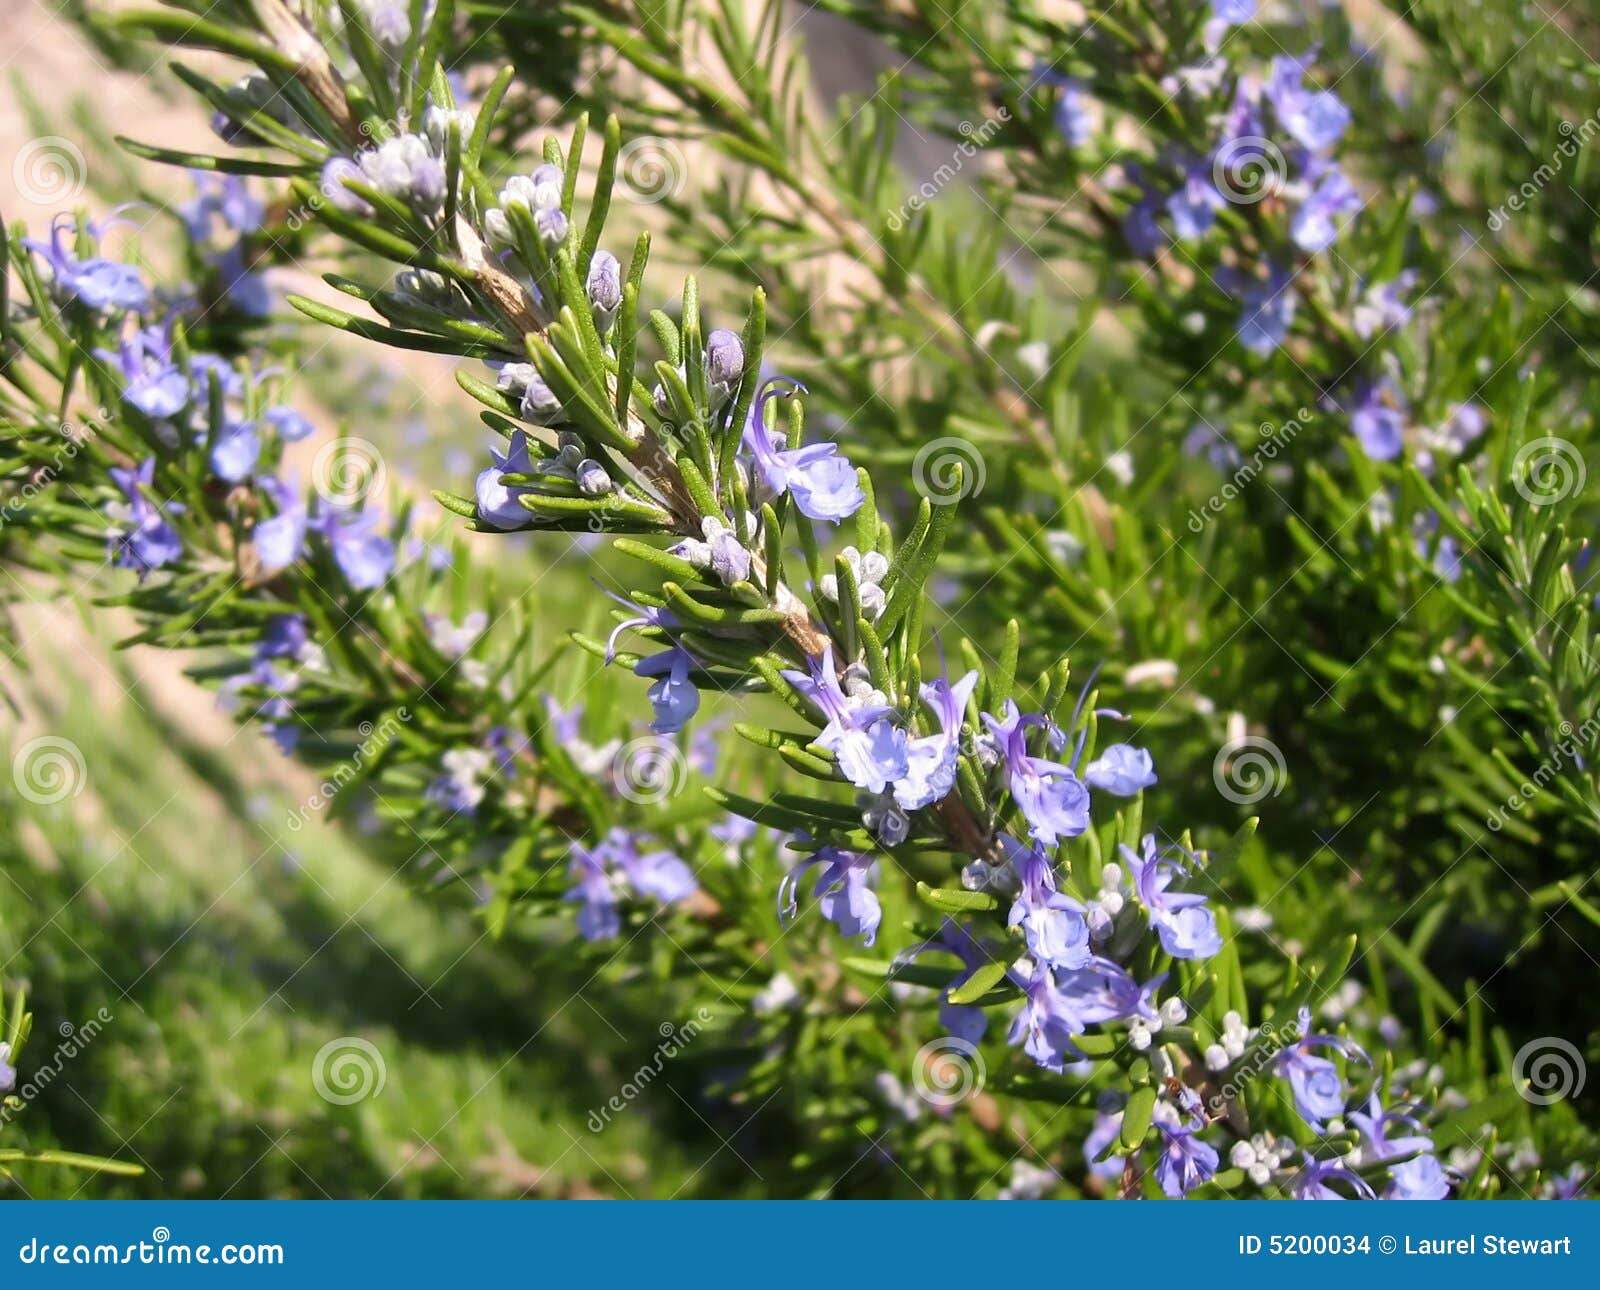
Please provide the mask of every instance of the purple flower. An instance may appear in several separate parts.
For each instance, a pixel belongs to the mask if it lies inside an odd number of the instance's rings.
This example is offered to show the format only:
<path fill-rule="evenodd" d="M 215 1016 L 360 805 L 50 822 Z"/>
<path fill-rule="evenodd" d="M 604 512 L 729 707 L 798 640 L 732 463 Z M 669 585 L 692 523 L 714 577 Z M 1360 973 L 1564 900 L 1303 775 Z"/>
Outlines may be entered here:
<path fill-rule="evenodd" d="M 1159 1124 L 1163 1146 L 1154 1169 L 1157 1180 L 1167 1198 L 1180 1198 L 1214 1177 L 1220 1160 L 1217 1151 L 1199 1137 L 1200 1126 L 1191 1123 L 1174 1126 Z"/>
<path fill-rule="evenodd" d="M 22 244 L 42 257 L 50 268 L 53 286 L 56 292 L 76 299 L 91 309 L 125 312 L 142 312 L 150 307 L 150 295 L 137 269 L 99 256 L 80 260 L 63 242 L 63 230 L 70 225 L 76 227 L 74 217 L 59 214 L 53 222 L 50 241 L 46 243 L 24 238 Z M 104 221 L 88 223 L 85 227 L 89 239 L 96 247 L 106 228 L 118 221 L 119 206 Z"/>
<path fill-rule="evenodd" d="M 375 512 L 334 509 L 319 517 L 320 532 L 328 543 L 340 571 L 353 589 L 368 590 L 381 586 L 395 568 L 395 548 L 390 538 L 376 531 L 379 519 Z"/>
<path fill-rule="evenodd" d="M 1081 967 L 1060 971 L 1042 963 L 1034 963 L 1032 978 L 1012 972 L 1010 978 L 1024 989 L 1024 1002 L 1008 1032 L 1008 1043 L 1017 1044 L 1042 1067 L 1060 1073 L 1068 1063 L 1084 1059 L 1073 1040 L 1091 1025 L 1135 1017 L 1153 1021 L 1159 1017 L 1151 1001 L 1164 976 L 1141 988 L 1125 970 L 1109 960 L 1093 958 Z"/>
<path fill-rule="evenodd" d="M 1057 128 L 1072 148 L 1084 147 L 1091 139 L 1093 121 L 1081 83 L 1073 78 L 1065 77 L 1060 80 L 1060 96 L 1055 107 L 1054 120 Z"/>
<path fill-rule="evenodd" d="M 10 1060 L 12 1053 L 11 1044 L 4 1042 L 0 1042 L 0 1095 L 11 1093 L 15 1086 L 17 1071 L 14 1065 L 10 1064 Z"/>
<path fill-rule="evenodd" d="M 1101 1105 L 1082 1147 L 1089 1174 L 1104 1179 L 1114 1179 L 1123 1172 L 1126 1160 L 1123 1156 L 1106 1154 L 1119 1139 L 1123 1116 L 1122 1110 L 1113 1102 L 1110 1107 Z"/>
<path fill-rule="evenodd" d="M 1131 796 L 1157 783 L 1152 758 L 1148 751 L 1125 744 L 1115 744 L 1108 747 L 1084 769 L 1083 780 L 1088 786 L 1120 796 Z"/>
<path fill-rule="evenodd" d="M 256 318 L 264 318 L 272 312 L 273 296 L 265 275 L 250 268 L 245 259 L 242 247 L 236 244 L 211 259 L 211 263 L 218 275 L 223 296 L 245 315 Z"/>
<path fill-rule="evenodd" d="M 789 381 L 789 390 L 774 388 L 782 378 L 769 382 L 757 401 L 755 411 L 742 437 L 768 497 L 789 493 L 802 515 L 834 524 L 855 513 L 865 501 L 854 467 L 838 453 L 833 443 L 820 443 L 793 449 L 783 449 L 784 436 L 767 428 L 765 409 L 771 399 L 802 391 L 804 387 Z"/>
<path fill-rule="evenodd" d="M 1226 206 L 1225 200 L 1212 181 L 1210 162 L 1200 161 L 1192 164 L 1186 170 L 1182 184 L 1167 198 L 1167 212 L 1172 221 L 1174 231 L 1180 239 L 1189 240 L 1201 236 L 1212 227 L 1217 212 Z"/>
<path fill-rule="evenodd" d="M 1018 892 L 1008 916 L 1008 926 L 1022 926 L 1029 952 L 1037 961 L 1054 967 L 1075 968 L 1084 966 L 1091 958 L 1089 929 L 1082 904 L 1057 891 L 1055 875 L 1049 858 L 1036 847 L 1026 847 L 1002 834 L 1001 842 L 1018 881 Z"/>
<path fill-rule="evenodd" d="M 604 843 L 591 851 L 575 841 L 571 848 L 567 875 L 575 881 L 563 899 L 581 904 L 577 919 L 579 934 L 590 942 L 613 939 L 621 931 L 616 890 L 606 865 Z"/>
<path fill-rule="evenodd" d="M 1282 126 L 1303 146 L 1313 153 L 1327 152 L 1338 142 L 1352 118 L 1350 111 L 1332 91 L 1315 91 L 1306 89 L 1302 82 L 1308 61 L 1287 57 L 1273 59 L 1269 78 L 1264 91 Z"/>
<path fill-rule="evenodd" d="M 145 492 L 153 486 L 155 460 L 152 456 L 133 469 L 110 467 L 111 478 L 123 494 L 125 501 L 108 505 L 107 514 L 115 523 L 110 539 L 117 566 L 138 570 L 141 580 L 151 571 L 177 561 L 183 554 L 181 539 L 157 507 L 148 500 Z M 180 504 L 169 503 L 167 509 L 174 514 L 184 510 Z"/>
<path fill-rule="evenodd" d="M 675 855 L 663 849 L 645 852 L 639 849 L 637 837 L 624 829 L 614 828 L 608 833 L 606 842 L 611 860 L 621 871 L 635 891 L 664 903 L 671 903 L 684 899 L 698 890 L 698 884 L 688 865 Z"/>
<path fill-rule="evenodd" d="M 1240 300 L 1242 308 L 1236 327 L 1239 340 L 1249 351 L 1261 355 L 1269 354 L 1284 342 L 1295 313 L 1297 299 L 1291 289 L 1292 275 L 1269 266 L 1266 279 L 1262 280 L 1249 277 L 1229 268 L 1220 269 L 1216 276 L 1217 284 Z"/>
<path fill-rule="evenodd" d="M 255 232 L 263 226 L 266 205 L 251 194 L 245 177 L 236 175 L 220 175 L 209 172 L 190 171 L 197 191 L 194 199 L 176 208 L 194 242 L 205 243 L 211 238 L 213 216 L 220 217 L 225 227 L 242 234 Z"/>
<path fill-rule="evenodd" d="M 1361 300 L 1352 310 L 1352 324 L 1358 336 L 1365 340 L 1378 332 L 1390 330 L 1404 325 L 1411 317 L 1412 309 L 1401 297 L 1415 285 L 1416 273 L 1408 270 L 1391 281 L 1367 285 Z"/>
<path fill-rule="evenodd" d="M 1138 185 L 1142 194 L 1121 218 L 1121 229 L 1131 252 L 1139 258 L 1152 258 L 1167 240 L 1156 218 L 1164 202 L 1159 192 L 1147 184 L 1139 167 L 1130 165 L 1124 168 L 1129 181 Z"/>
<path fill-rule="evenodd" d="M 937 938 L 914 945 L 895 957 L 896 966 L 909 962 L 924 953 L 939 952 L 951 954 L 961 960 L 964 968 L 951 979 L 941 992 L 940 1021 L 952 1035 L 971 1044 L 980 1042 L 987 1028 L 987 1015 L 981 1007 L 951 1003 L 949 996 L 968 982 L 975 971 L 995 959 L 995 949 L 987 943 L 980 941 L 952 919 L 945 918 Z"/>
<path fill-rule="evenodd" d="M 671 611 L 663 607 L 643 606 L 610 591 L 596 582 L 596 586 L 607 596 L 625 608 L 634 611 L 634 615 L 618 623 L 609 636 L 606 643 L 605 662 L 610 665 L 615 659 L 617 638 L 625 631 L 638 628 L 652 628 L 667 631 L 678 629 L 680 622 Z"/>
<path fill-rule="evenodd" d="M 309 420 L 289 405 L 275 405 L 265 410 L 262 417 L 275 431 L 281 440 L 288 442 L 300 441 L 310 436 L 314 431 L 314 426 Z"/>
<path fill-rule="evenodd" d="M 903 810 L 910 811 L 923 808 L 944 798 L 954 787 L 965 710 L 979 678 L 977 671 L 971 671 L 953 685 L 944 676 L 923 684 L 920 691 L 923 702 L 939 720 L 939 733 L 910 738 L 907 744 L 907 770 L 894 784 L 895 799 Z"/>
<path fill-rule="evenodd" d="M 1391 1183 L 1384 1193 L 1384 1199 L 1397 1200 L 1443 1200 L 1449 1197 L 1451 1186 L 1450 1178 L 1436 1157 L 1430 1154 L 1424 1154 L 1390 1167 Z"/>
<path fill-rule="evenodd" d="M 304 554 L 309 524 L 306 508 L 294 487 L 274 477 L 266 477 L 258 482 L 259 489 L 274 502 L 278 514 L 257 522 L 253 531 L 254 543 L 263 572 L 270 575 L 294 563 Z"/>
<path fill-rule="evenodd" d="M 1290 1191 L 1296 1200 L 1342 1200 L 1347 1198 L 1329 1186 L 1329 1182 L 1338 1181 L 1348 1186 L 1359 1199 L 1375 1199 L 1371 1187 L 1337 1159 L 1317 1160 L 1306 1150 L 1302 1167 L 1290 1181 Z"/>
<path fill-rule="evenodd" d="M 1042 716 L 1021 716 L 1014 702 L 1007 700 L 1003 721 L 985 713 L 982 718 L 996 739 L 1006 767 L 1010 791 L 1029 826 L 1031 837 L 1047 845 L 1083 833 L 1089 826 L 1089 794 L 1070 767 L 1028 754 L 1026 740 L 1028 729 L 1047 724 Z"/>
<path fill-rule="evenodd" d="M 191 396 L 202 403 L 209 401 L 211 384 L 214 376 L 223 398 L 240 399 L 245 395 L 245 380 L 239 371 L 227 360 L 217 355 L 202 352 L 191 354 L 189 364 L 191 379 Z"/>
<path fill-rule="evenodd" d="M 1333 244 L 1339 234 L 1338 218 L 1361 211 L 1363 204 L 1359 194 L 1336 163 L 1313 158 L 1308 168 L 1304 183 L 1311 185 L 1309 193 L 1291 218 L 1291 233 L 1295 242 L 1302 250 L 1312 253 L 1320 252 Z"/>
<path fill-rule="evenodd" d="M 1174 958 L 1195 959 L 1210 958 L 1220 951 L 1223 944 L 1211 911 L 1205 907 L 1205 897 L 1199 894 L 1170 892 L 1170 884 L 1187 873 L 1180 851 L 1158 851 L 1154 834 L 1148 834 L 1143 838 L 1139 854 L 1125 844 L 1118 848 L 1128 866 L 1134 889 L 1165 951 Z"/>
<path fill-rule="evenodd" d="M 350 159 L 342 156 L 334 156 L 326 162 L 321 173 L 319 188 L 321 193 L 333 207 L 346 213 L 364 217 L 372 214 L 372 207 L 364 198 L 346 186 L 346 181 L 366 182 L 366 177 L 361 168 Z"/>
<path fill-rule="evenodd" d="M 1368 1060 L 1362 1050 L 1350 1041 L 1339 1037 L 1310 1034 L 1311 1016 L 1309 1008 L 1301 1007 L 1298 1018 L 1301 1039 L 1273 1056 L 1273 1068 L 1277 1074 L 1288 1081 L 1298 1113 L 1317 1133 L 1325 1132 L 1326 1121 L 1345 1115 L 1346 1097 L 1344 1081 L 1333 1061 L 1316 1053 L 1317 1048 L 1331 1049 L 1347 1059 Z"/>
<path fill-rule="evenodd" d="M 577 919 L 580 935 L 591 941 L 611 939 L 620 932 L 619 887 L 624 881 L 639 894 L 667 904 L 682 900 L 699 889 L 691 870 L 668 850 L 641 851 L 642 836 L 614 827 L 592 850 L 576 842 L 572 844 L 567 875 L 575 881 L 563 899 L 581 904 Z"/>
<path fill-rule="evenodd" d="M 1412 1157 L 1391 1167 L 1391 1184 L 1385 1193 L 1385 1199 L 1446 1199 L 1450 1186 L 1449 1178 L 1433 1154 L 1433 1141 L 1411 1110 L 1405 1106 L 1387 1109 L 1381 1105 L 1381 1082 L 1372 1089 L 1366 1111 L 1351 1111 L 1346 1118 L 1362 1133 L 1364 1154 L 1369 1160 L 1382 1161 L 1404 1156 Z M 1399 1136 L 1389 1136 L 1394 1129 L 1402 1130 Z"/>
<path fill-rule="evenodd" d="M 653 731 L 659 734 L 677 733 L 693 716 L 701 703 L 699 692 L 689 678 L 689 671 L 694 662 L 692 655 L 675 645 L 662 652 L 639 660 L 633 668 L 635 675 L 658 678 L 648 689 L 647 696 L 654 709 Z"/>
<path fill-rule="evenodd" d="M 256 648 L 256 658 L 288 658 L 294 660 L 300 659 L 309 642 L 307 620 L 297 613 L 275 616 L 264 630 Z"/>
<path fill-rule="evenodd" d="M 441 757 L 441 771 L 430 783 L 425 794 L 426 799 L 441 810 L 453 815 L 475 815 L 486 794 L 485 782 L 493 770 L 496 759 L 488 749 L 459 746 L 448 751 Z"/>
<path fill-rule="evenodd" d="M 533 469 L 526 432 L 517 430 L 512 432 L 507 450 L 503 455 L 491 450 L 493 464 L 478 474 L 475 486 L 477 516 L 480 522 L 498 531 L 508 531 L 529 526 L 533 518 L 517 499 L 530 493 L 531 489 L 504 485 L 500 479 L 502 473 L 531 473 Z"/>
<path fill-rule="evenodd" d="M 254 420 L 227 421 L 215 436 L 210 456 L 211 468 L 218 478 L 230 484 L 237 484 L 250 477 L 259 459 L 261 448 L 260 439 Z"/>
<path fill-rule="evenodd" d="M 1406 414 L 1402 397 L 1391 379 L 1385 378 L 1378 382 L 1364 382 L 1358 388 L 1355 402 L 1350 411 L 1350 426 L 1366 454 L 1374 460 L 1392 460 L 1403 451 Z"/>
<path fill-rule="evenodd" d="M 827 722 L 815 742 L 835 754 L 839 768 L 852 784 L 872 794 L 882 793 L 888 785 L 904 777 L 910 769 L 907 734 L 883 717 L 890 709 L 876 694 L 858 698 L 846 695 L 837 678 L 831 644 L 818 659 L 811 660 L 812 675 L 786 669 L 782 675 L 821 711 Z"/>
<path fill-rule="evenodd" d="M 798 915 L 798 888 L 808 872 L 819 864 L 825 866 L 817 879 L 814 890 L 819 908 L 825 918 L 834 923 L 845 937 L 863 936 L 866 946 L 874 943 L 881 918 L 881 905 L 867 882 L 871 858 L 829 846 L 793 866 L 780 884 L 778 899 L 780 917 L 791 920 Z"/>
<path fill-rule="evenodd" d="M 189 403 L 189 382 L 183 372 L 171 361 L 170 342 L 166 332 L 151 328 L 131 330 L 123 339 L 116 356 L 104 350 L 96 351 L 102 358 L 116 366 L 124 378 L 122 398 L 153 420 L 169 419 Z"/>

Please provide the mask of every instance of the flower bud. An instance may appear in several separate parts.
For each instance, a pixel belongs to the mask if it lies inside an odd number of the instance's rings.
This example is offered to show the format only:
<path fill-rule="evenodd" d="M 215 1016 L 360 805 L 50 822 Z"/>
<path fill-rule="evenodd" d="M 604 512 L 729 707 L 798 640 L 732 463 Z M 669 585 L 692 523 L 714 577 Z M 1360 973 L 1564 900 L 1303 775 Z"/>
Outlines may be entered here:
<path fill-rule="evenodd" d="M 622 288 L 619 263 L 614 255 L 601 249 L 593 255 L 586 281 L 586 292 L 599 320 L 601 330 L 608 328 L 614 319 L 622 300 Z"/>
<path fill-rule="evenodd" d="M 720 328 L 712 331 L 706 341 L 705 356 L 706 381 L 720 397 L 726 397 L 737 383 L 744 370 L 745 357 L 741 339 L 738 335 L 730 330 Z"/>
<path fill-rule="evenodd" d="M 604 496 L 612 491 L 613 483 L 605 469 L 599 462 L 589 458 L 584 458 L 578 464 L 575 471 L 576 482 L 579 489 L 584 495 L 593 497 Z"/>
<path fill-rule="evenodd" d="M 335 209 L 360 216 L 372 215 L 372 208 L 361 196 L 347 187 L 345 181 L 351 179 L 365 183 L 366 177 L 361 168 L 348 158 L 335 155 L 324 164 L 319 183 L 321 194 Z"/>
<path fill-rule="evenodd" d="M 498 207 L 492 207 L 484 212 L 483 221 L 484 232 L 491 245 L 497 249 L 505 249 L 515 246 L 516 239 L 510 222 L 504 211 Z"/>
<path fill-rule="evenodd" d="M 389 0 L 368 0 L 362 6 L 368 27 L 373 38 L 379 45 L 394 49 L 402 47 L 411 35 L 411 27 L 407 7 Z"/>
<path fill-rule="evenodd" d="M 534 211 L 534 222 L 541 239 L 551 246 L 558 244 L 565 240 L 568 230 L 568 222 L 564 214 L 557 208 L 551 209 L 541 208 Z"/>

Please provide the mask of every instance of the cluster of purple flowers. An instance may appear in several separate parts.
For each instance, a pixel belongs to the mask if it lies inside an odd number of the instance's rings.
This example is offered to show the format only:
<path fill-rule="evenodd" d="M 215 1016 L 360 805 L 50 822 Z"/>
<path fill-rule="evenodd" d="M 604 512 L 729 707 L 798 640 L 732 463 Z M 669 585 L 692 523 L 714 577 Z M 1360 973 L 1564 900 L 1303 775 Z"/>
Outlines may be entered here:
<path fill-rule="evenodd" d="M 573 883 L 565 898 L 580 905 L 577 921 L 580 934 L 589 942 L 616 938 L 621 928 L 620 900 L 630 888 L 639 897 L 665 904 L 681 901 L 698 890 L 698 884 L 690 868 L 679 857 L 664 849 L 644 850 L 648 839 L 622 828 L 614 828 L 593 848 L 574 842 L 571 847 L 568 874 Z"/>
<path fill-rule="evenodd" d="M 219 175 L 198 171 L 193 173 L 197 196 L 178 208 L 193 246 L 201 252 L 217 276 L 223 298 L 249 317 L 265 317 L 271 310 L 273 297 L 264 276 L 250 267 L 246 249 L 247 238 L 263 226 L 265 206 L 252 192 L 243 176 Z M 223 232 L 237 235 L 220 249 L 210 249 L 218 225 Z"/>
<path fill-rule="evenodd" d="M 157 442 L 175 451 L 189 444 L 209 444 L 207 463 L 214 477 L 226 485 L 251 485 L 273 510 L 255 528 L 256 551 L 263 573 L 275 574 L 306 555 L 309 535 L 319 534 L 350 587 L 361 590 L 379 587 L 394 570 L 395 544 L 376 513 L 323 503 L 313 516 L 298 491 L 271 472 L 272 442 L 287 443 L 307 438 L 314 430 L 308 419 L 287 404 L 268 404 L 251 416 L 244 409 L 260 405 L 253 386 L 267 374 L 242 371 L 221 354 L 178 350 L 174 331 L 190 302 L 180 300 L 153 322 L 145 318 L 158 304 L 137 269 L 95 255 L 79 259 L 63 240 L 64 222 L 58 218 L 49 243 L 28 242 L 49 269 L 53 287 L 64 299 L 109 317 L 120 335 L 118 349 L 97 351 L 108 371 L 120 381 L 122 401 L 146 419 Z M 182 559 L 182 542 L 169 517 L 183 513 L 181 504 L 152 496 L 156 457 L 111 473 L 123 498 L 108 505 L 109 540 L 116 563 L 145 575 Z M 201 184 L 199 197 L 183 209 L 185 223 L 195 235 L 208 234 L 215 215 L 235 229 L 248 230 L 259 225 L 260 208 L 239 179 Z M 83 235 L 94 246 L 110 221 L 86 224 Z M 221 424 L 210 425 L 213 391 L 220 395 Z"/>

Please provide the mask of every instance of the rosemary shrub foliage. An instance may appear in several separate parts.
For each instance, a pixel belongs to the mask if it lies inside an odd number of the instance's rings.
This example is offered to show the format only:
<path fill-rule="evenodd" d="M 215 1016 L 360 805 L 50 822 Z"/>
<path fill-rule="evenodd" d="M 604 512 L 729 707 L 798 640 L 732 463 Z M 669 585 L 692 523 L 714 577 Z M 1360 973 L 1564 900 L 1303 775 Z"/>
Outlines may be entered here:
<path fill-rule="evenodd" d="M 1589 659 L 1529 615 L 1529 603 L 1588 638 L 1569 540 L 1553 517 L 1392 443 L 1401 367 L 1437 413 L 1478 398 L 1509 422 L 1485 477 L 1507 483 L 1528 422 L 1572 394 L 1514 377 L 1487 393 L 1454 335 L 1442 377 L 1432 347 L 1474 303 L 1449 301 L 1416 339 L 1385 323 L 1378 347 L 1353 344 L 1363 293 L 1437 254 L 1401 204 L 1362 219 L 1285 310 L 1271 257 L 1348 213 L 1343 194 L 1228 206 L 1186 189 L 1251 51 L 1182 109 L 1169 85 L 1218 35 L 1143 3 L 1093 11 L 1087 45 L 1012 4 L 937 22 L 931 6 L 833 7 L 917 53 L 924 66 L 830 140 L 807 128 L 772 5 L 752 33 L 732 6 L 610 6 L 469 10 L 258 3 L 118 15 L 115 29 L 238 56 L 257 70 L 232 88 L 176 67 L 220 115 L 221 155 L 135 154 L 283 187 L 287 207 L 345 251 L 331 284 L 382 318 L 293 297 L 308 319 L 372 342 L 468 359 L 457 380 L 504 443 L 471 492 L 441 488 L 436 500 L 478 531 L 617 535 L 604 590 L 622 602 L 615 633 L 574 638 L 595 660 L 645 677 L 658 740 L 687 728 L 710 691 L 763 762 L 741 785 L 714 774 L 708 800 L 782 837 L 735 843 L 755 863 L 725 868 L 703 808 L 640 803 L 571 715 L 545 705 L 526 597 L 406 553 L 404 523 L 324 492 L 308 504 L 277 472 L 290 416 L 272 377 L 246 378 L 209 314 L 162 313 L 99 260 L 98 228 L 81 217 L 49 251 L 12 231 L 7 331 L 12 480 L 50 483 L 16 540 L 43 558 L 98 558 L 109 500 L 148 643 L 224 648 L 210 675 L 313 764 L 360 771 L 397 825 L 485 882 L 494 926 L 520 934 L 572 924 L 600 963 L 621 951 L 651 963 L 664 999 L 717 995 L 733 1104 L 770 1096 L 816 1134 L 795 1161 L 819 1191 L 853 1172 L 866 1131 L 940 1193 L 994 1189 L 1013 1165 L 1009 1186 L 1133 1194 L 1466 1195 L 1535 1191 L 1589 1148 L 1565 1107 L 1536 1118 L 1520 1100 L 1506 1036 L 1489 1041 L 1476 990 L 1460 1003 L 1423 961 L 1449 905 L 1430 901 L 1416 933 L 1376 950 L 1422 868 L 1542 743 L 1534 722 L 1573 712 Z M 1006 241 L 938 208 L 895 212 L 892 117 L 969 121 L 972 93 L 1004 123 L 993 144 L 1013 163 L 982 194 L 1010 219 L 1082 178 L 1085 224 L 1046 219 L 1034 255 L 1112 245 L 1085 260 L 1134 326 L 1127 352 L 1098 352 L 1092 310 L 1019 290 L 991 269 Z M 706 264 L 665 309 L 648 309 L 650 238 L 607 246 L 624 123 L 699 138 L 778 187 L 780 208 L 751 218 L 746 187 L 706 185 L 665 204 L 669 246 Z M 521 160 L 530 102 L 501 71 L 469 110 L 448 78 L 489 33 L 539 88 L 558 94 L 573 74 L 534 31 L 606 47 L 677 100 L 658 111 L 590 90 L 619 113 Z M 1457 613 L 1508 632 L 1514 701 L 1531 726 L 1486 768 L 1456 726 L 1433 757 L 1434 713 L 1392 684 L 1461 626 Z M 1305 469 L 1229 498 L 1228 516 L 1185 533 L 1182 441 L 1199 422 L 1235 460 L 1271 434 L 1256 408 L 1308 422 Z M 1284 742 L 1294 806 L 1259 844 L 1204 774 L 1227 712 L 1248 713 Z M 1360 821 L 1381 879 L 1342 913 L 1284 880 L 1334 848 L 1320 840 L 1361 817 L 1363 776 L 1386 783 L 1382 814 Z M 1149 753 L 1104 737 L 1113 714 L 1059 657 L 1065 640 L 1090 648 L 1158 751 L 1164 795 L 1217 844 L 1144 819 Z M 1273 69 L 1272 127 L 1311 136 L 1295 166 L 1329 175 L 1315 81 L 1299 63 Z M 851 332 L 822 321 L 802 261 L 825 254 L 859 260 L 875 283 Z M 1113 136 L 1065 119 L 1082 93 L 1111 111 L 1160 120 L 1135 177 Z M 967 438 L 981 449 L 930 498 L 906 486 L 930 430 Z M 105 417 L 60 489 L 59 420 L 83 396 Z M 1160 181 L 1178 252 L 1147 273 L 1139 205 Z M 737 92 L 673 66 L 691 23 L 711 34 Z M 1421 1064 L 1398 1059 L 1387 964 L 1428 1035 Z M 1369 924 L 1379 935 L 1360 951 L 1378 1011 L 1353 1007 L 1342 979 Z M 958 627 L 929 593 L 936 570 L 980 596 Z M 1153 659 L 1181 679 L 1182 705 L 1139 696 Z M 448 594 L 452 623 L 480 608 L 470 668 L 439 618 Z M 948 1039 L 929 1044 L 931 1009 L 900 1006 L 908 985 L 936 990 Z M 122 313 L 138 314 L 148 352 L 114 363 Z M 805 415 L 810 388 L 846 421 L 835 444 Z M 1538 1135 L 1539 1163 L 1499 1146 L 1497 1121 Z M 1478 337 L 1486 353 L 1524 324 L 1504 303 Z M 1235 892 L 1272 904 L 1277 934 L 1256 940 L 1259 912 L 1220 902 Z M 1424 847 L 1408 857 L 1384 836 L 1421 814 Z M 1593 786 L 1569 768 L 1559 800 L 1575 819 Z M 753 280 L 737 330 L 709 326 Z M 1472 686 L 1478 664 L 1446 659 L 1440 675 Z M 1468 894 L 1483 911 L 1497 902 L 1477 865 Z M 1538 855 L 1543 840 L 1520 820 L 1505 832 Z M 641 944 L 672 906 L 668 949 Z M 1112 191 L 1093 182 L 1112 158 L 1128 181 Z M 964 472 L 994 465 L 980 502 Z M 1014 460 L 1019 439 L 1044 453 L 1032 469 Z M 1356 527 L 1381 494 L 1389 522 Z M 842 953 L 816 924 L 862 943 Z M 173 410 L 146 395 L 171 379 Z M 1123 373 L 1156 386 L 1130 397 Z"/>

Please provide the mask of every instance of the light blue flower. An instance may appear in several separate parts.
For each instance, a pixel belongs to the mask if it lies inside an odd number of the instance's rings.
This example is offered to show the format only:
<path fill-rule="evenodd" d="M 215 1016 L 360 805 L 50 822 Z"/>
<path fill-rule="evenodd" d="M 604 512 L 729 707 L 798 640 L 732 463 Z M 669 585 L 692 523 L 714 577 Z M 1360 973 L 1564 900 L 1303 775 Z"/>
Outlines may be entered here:
<path fill-rule="evenodd" d="M 1158 782 L 1153 767 L 1153 760 L 1148 751 L 1126 744 L 1115 744 L 1108 747 L 1084 769 L 1083 780 L 1088 786 L 1120 796 L 1132 796 Z"/>
<path fill-rule="evenodd" d="M 780 884 L 778 898 L 780 916 L 791 921 L 798 915 L 798 892 L 801 882 L 814 867 L 823 866 L 814 888 L 818 906 L 824 917 L 835 924 L 845 937 L 863 936 L 866 946 L 874 943 L 881 919 L 881 907 L 877 897 L 868 884 L 871 857 L 828 847 L 794 865 Z"/>
<path fill-rule="evenodd" d="M 1069 766 L 1029 754 L 1026 742 L 1028 730 L 1048 724 L 1042 716 L 1022 716 L 1013 701 L 1007 700 L 1001 720 L 985 713 L 982 718 L 996 739 L 1005 764 L 1011 794 L 1029 826 L 1031 836 L 1046 845 L 1082 834 L 1089 826 L 1089 793 Z"/>

